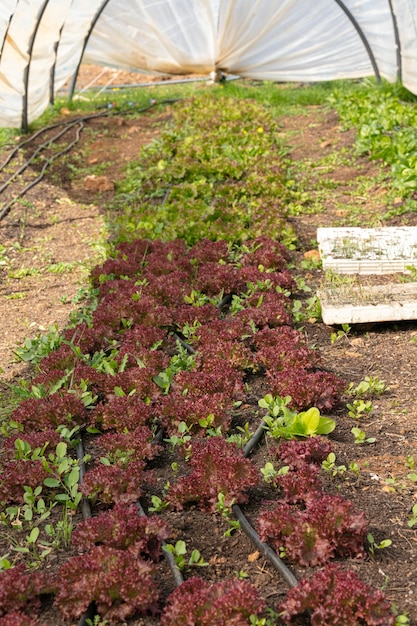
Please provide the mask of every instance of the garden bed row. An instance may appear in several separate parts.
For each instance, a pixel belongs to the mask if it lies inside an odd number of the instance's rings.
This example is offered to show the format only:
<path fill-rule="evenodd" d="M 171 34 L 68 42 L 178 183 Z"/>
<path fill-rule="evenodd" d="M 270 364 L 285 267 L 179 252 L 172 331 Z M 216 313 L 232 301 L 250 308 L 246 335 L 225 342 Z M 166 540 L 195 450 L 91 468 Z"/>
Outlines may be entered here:
<path fill-rule="evenodd" d="M 156 615 L 164 625 L 231 623 L 298 623 L 391 625 L 396 621 L 385 594 L 362 583 L 354 572 L 341 565 L 342 560 L 366 558 L 367 522 L 348 499 L 326 493 L 320 478 L 320 467 L 332 451 L 326 436 L 336 426 L 333 419 L 321 416 L 339 404 L 347 383 L 322 369 L 318 352 L 307 347 L 302 334 L 293 327 L 292 294 L 298 287 L 288 267 L 289 253 L 282 245 L 267 237 L 256 237 L 239 246 L 203 239 L 190 248 L 181 240 L 165 242 L 142 239 L 116 246 L 113 257 L 91 272 L 96 299 L 95 306 L 79 312 L 77 322 L 63 332 L 58 349 L 42 360 L 27 397 L 12 413 L 2 461 L 1 497 L 10 527 L 20 524 L 27 541 L 20 561 L 3 570 L 0 609 L 8 623 L 38 623 L 34 616 L 41 607 L 39 598 L 51 598 L 64 619 L 80 618 L 92 606 L 103 619 L 116 623 L 139 615 Z M 268 618 L 262 592 L 248 581 L 232 579 L 218 583 L 192 575 L 169 594 L 159 589 L 157 566 L 168 544 L 177 564 L 185 566 L 182 545 L 165 543 L 173 538 L 168 513 L 198 509 L 210 516 L 217 515 L 228 521 L 229 535 L 246 524 L 241 507 L 263 483 L 274 493 L 274 500 L 262 506 L 254 526 L 260 544 L 273 546 L 277 561 L 314 571 L 290 590 L 272 618 Z M 248 402 L 253 377 L 263 381 L 264 397 L 258 398 L 263 420 L 259 431 L 268 434 L 262 468 L 250 459 L 252 432 L 235 417 Z M 72 551 L 58 568 L 47 567 L 54 540 L 62 548 L 64 530 L 71 535 L 71 513 L 79 520 L 68 543 Z M 167 449 L 176 454 L 168 481 L 158 482 L 158 458 Z M 80 505 L 87 500 L 93 508 L 93 516 L 80 520 Z M 88 453 L 81 461 L 74 452 L 82 437 Z M 137 512 L 140 500 L 156 513 L 147 518 Z M 192 553 L 188 566 L 204 566 L 201 554 Z M 62 507 L 61 527 L 55 519 L 58 507 Z"/>

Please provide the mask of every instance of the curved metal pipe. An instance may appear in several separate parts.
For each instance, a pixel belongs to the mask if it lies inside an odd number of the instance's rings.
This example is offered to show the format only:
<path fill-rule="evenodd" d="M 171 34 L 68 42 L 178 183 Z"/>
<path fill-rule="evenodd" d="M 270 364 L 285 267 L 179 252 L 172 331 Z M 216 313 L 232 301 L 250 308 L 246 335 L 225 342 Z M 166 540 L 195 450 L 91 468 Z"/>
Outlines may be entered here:
<path fill-rule="evenodd" d="M 391 12 L 392 17 L 394 34 L 396 45 L 397 70 L 397 80 L 402 82 L 402 63 L 401 48 L 401 44 L 397 20 L 393 7 L 392 0 L 388 0 Z"/>
<path fill-rule="evenodd" d="M 360 38 L 363 43 L 368 55 L 374 71 L 377 82 L 380 83 L 381 79 L 380 73 L 373 53 L 370 45 L 361 27 L 356 19 L 348 8 L 347 8 L 342 0 L 334 0 L 346 15 L 351 22 L 358 34 Z"/>
<path fill-rule="evenodd" d="M 54 45 L 54 62 L 51 68 L 50 77 L 50 105 L 54 104 L 55 96 L 54 92 L 55 74 L 58 52 L 59 45 L 61 40 L 62 31 L 64 27 L 65 23 L 64 21 L 59 32 L 59 36 L 57 40 Z"/>
<path fill-rule="evenodd" d="M 31 63 L 33 50 L 38 30 L 44 13 L 48 4 L 49 4 L 49 0 L 45 0 L 38 14 L 36 22 L 35 27 L 30 37 L 29 42 L 28 53 L 29 57 L 29 61 L 25 68 L 24 73 L 23 79 L 24 85 L 24 89 L 22 105 L 22 126 L 23 132 L 27 133 L 28 129 L 28 88 L 30 69 L 30 65 Z"/>
<path fill-rule="evenodd" d="M 7 27 L 4 34 L 3 41 L 1 42 L 0 53 L 0 59 L 1 59 L 3 52 L 4 46 L 7 39 L 7 37 L 13 17 L 13 13 L 12 15 L 10 15 Z"/>
<path fill-rule="evenodd" d="M 90 27 L 84 40 L 78 64 L 72 79 L 69 94 L 69 100 L 72 100 L 75 89 L 77 78 L 84 54 L 86 48 L 90 37 L 95 26 L 103 11 L 106 7 L 110 0 L 104 0 L 101 6 L 95 15 L 90 25 Z"/>

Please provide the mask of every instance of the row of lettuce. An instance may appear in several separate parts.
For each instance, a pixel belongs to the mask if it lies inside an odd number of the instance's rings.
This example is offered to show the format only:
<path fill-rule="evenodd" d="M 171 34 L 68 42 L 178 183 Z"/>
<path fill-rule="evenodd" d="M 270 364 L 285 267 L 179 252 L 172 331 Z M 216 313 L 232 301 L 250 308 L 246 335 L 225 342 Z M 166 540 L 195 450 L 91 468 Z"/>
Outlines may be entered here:
<path fill-rule="evenodd" d="M 246 457 L 232 427 L 232 414 L 247 401 L 251 377 L 261 378 L 269 431 L 280 442 L 269 448 L 270 458 L 280 469 L 268 479 L 276 487 L 277 503 L 257 516 L 258 535 L 299 566 L 324 568 L 289 592 L 276 619 L 290 625 L 308 610 L 313 623 L 388 625 L 396 621 L 384 593 L 364 585 L 353 572 L 328 563 L 335 558 L 364 558 L 367 523 L 350 501 L 323 493 L 319 466 L 332 450 L 327 440 L 314 436 L 332 432 L 335 422 L 320 415 L 338 405 L 346 383 L 320 367 L 320 359 L 293 324 L 292 298 L 298 286 L 288 264 L 295 235 L 286 217 L 285 173 L 277 126 L 270 111 L 250 101 L 225 102 L 201 96 L 175 107 L 174 121 L 131 168 L 118 197 L 115 236 L 123 241 L 113 248 L 107 262 L 91 271 L 92 302 L 62 334 L 57 348 L 39 362 L 27 396 L 11 414 L 2 459 L 0 497 L 5 511 L 1 521 L 16 541 L 18 559 L 3 559 L 0 610 L 8 623 L 37 624 L 42 596 L 53 594 L 55 605 L 65 618 L 79 618 L 93 601 L 101 618 L 117 622 L 140 613 L 158 614 L 163 624 L 261 623 L 266 605 L 260 592 L 248 582 L 232 580 L 211 584 L 193 576 L 164 599 L 154 584 L 163 541 L 170 537 L 169 523 L 159 516 L 139 518 L 135 504 L 152 489 L 152 473 L 148 464 L 161 453 L 162 445 L 153 440 L 160 429 L 183 458 L 184 475 L 174 474 L 165 498 L 168 510 L 185 510 L 192 504 L 211 514 L 218 512 L 219 494 L 224 509 L 246 502 L 251 489 L 264 479 L 257 465 Z M 82 432 L 91 437 L 87 470 L 80 485 L 80 465 L 72 450 Z M 79 522 L 72 533 L 72 513 L 79 511 L 82 496 L 95 505 L 97 516 Z M 67 547 L 68 560 L 50 575 L 47 565 L 56 548 Z M 56 506 L 63 507 L 57 522 Z"/>

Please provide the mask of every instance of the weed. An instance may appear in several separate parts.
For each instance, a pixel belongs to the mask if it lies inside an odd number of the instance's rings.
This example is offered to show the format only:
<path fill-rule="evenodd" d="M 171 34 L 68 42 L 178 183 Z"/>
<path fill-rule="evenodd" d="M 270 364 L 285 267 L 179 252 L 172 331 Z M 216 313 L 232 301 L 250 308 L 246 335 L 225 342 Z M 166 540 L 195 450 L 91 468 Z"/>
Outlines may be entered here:
<path fill-rule="evenodd" d="M 359 476 L 360 472 L 360 468 L 357 462 L 353 461 L 349 463 L 349 470 L 357 476 Z"/>
<path fill-rule="evenodd" d="M 192 425 L 188 427 L 185 422 L 180 422 L 178 426 L 178 435 L 173 435 L 169 438 L 163 440 L 170 444 L 173 448 L 177 447 L 182 447 L 186 448 L 189 443 L 191 439 L 191 435 L 189 434 L 192 429 Z"/>
<path fill-rule="evenodd" d="M 268 461 L 260 470 L 264 478 L 264 481 L 268 483 L 274 483 L 277 476 L 281 476 L 287 474 L 290 468 L 289 466 L 284 466 L 279 469 L 280 470 L 276 471 L 272 462 Z"/>
<path fill-rule="evenodd" d="M 260 617 L 253 614 L 249 616 L 249 622 L 250 626 L 273 626 L 277 623 L 278 615 L 271 609 L 267 609 L 268 617 Z"/>
<path fill-rule="evenodd" d="M 50 264 L 46 269 L 47 273 L 59 274 L 68 273 L 72 271 L 81 264 L 79 261 L 68 262 L 60 261 L 62 262 Z"/>
<path fill-rule="evenodd" d="M 328 434 L 334 430 L 335 426 L 335 422 L 330 418 L 325 418 L 320 415 L 320 411 L 315 407 L 312 407 L 306 411 L 298 413 L 291 410 L 288 405 L 291 400 L 291 396 L 281 397 L 274 397 L 269 393 L 265 397 L 258 401 L 260 407 L 268 410 L 268 414 L 264 417 L 267 431 L 275 439 L 283 438 L 288 439 L 299 437 L 307 437 L 319 434 Z"/>
<path fill-rule="evenodd" d="M 417 474 L 416 472 L 412 472 L 407 475 L 407 478 L 413 482 L 417 482 Z"/>
<path fill-rule="evenodd" d="M 249 429 L 249 424 L 247 421 L 243 427 L 239 426 L 236 427 L 237 433 L 231 434 L 226 437 L 227 441 L 236 443 L 239 447 L 243 448 L 247 444 L 251 438 L 253 433 Z"/>
<path fill-rule="evenodd" d="M 406 614 L 396 614 L 395 617 L 395 621 L 394 626 L 407 626 L 411 623 L 410 620 Z M 393 612 L 395 611 L 395 607 L 393 605 Z"/>
<path fill-rule="evenodd" d="M 292 313 L 295 323 L 297 327 L 306 322 L 314 323 L 321 320 L 321 304 L 317 295 L 314 295 L 303 301 L 297 299 L 293 300 Z"/>
<path fill-rule="evenodd" d="M 149 511 L 155 513 L 159 513 L 166 509 L 169 506 L 169 502 L 163 500 L 157 496 L 152 494 L 151 498 L 152 506 L 149 507 Z"/>
<path fill-rule="evenodd" d="M 94 615 L 93 619 L 89 618 L 86 618 L 85 623 L 86 621 L 87 626 L 105 626 L 109 623 L 106 619 L 102 619 L 101 616 L 97 615 Z"/>

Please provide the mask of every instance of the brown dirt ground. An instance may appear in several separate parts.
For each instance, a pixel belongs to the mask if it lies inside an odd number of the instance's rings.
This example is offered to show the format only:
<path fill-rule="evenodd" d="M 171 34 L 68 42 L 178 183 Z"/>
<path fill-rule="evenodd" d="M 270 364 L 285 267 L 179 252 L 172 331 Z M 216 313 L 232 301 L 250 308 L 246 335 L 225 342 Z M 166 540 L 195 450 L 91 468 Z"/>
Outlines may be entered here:
<path fill-rule="evenodd" d="M 304 330 L 308 343 L 320 350 L 325 368 L 349 382 L 359 383 L 366 376 L 375 376 L 385 381 L 390 390 L 374 400 L 372 415 L 358 423 L 351 419 L 343 407 L 333 414 L 338 426 L 330 437 L 338 464 L 359 463 L 361 470 L 358 477 L 348 472 L 343 479 L 325 476 L 326 489 L 352 500 L 356 508 L 365 512 L 376 542 L 391 538 L 393 545 L 362 561 L 345 561 L 367 584 L 384 590 L 400 611 L 408 614 L 411 624 L 417 625 L 416 575 L 417 533 L 406 525 L 413 505 L 417 502 L 416 484 L 407 478 L 406 458 L 412 454 L 417 462 L 417 435 L 416 352 L 417 324 L 413 322 L 354 328 L 349 335 L 332 344 L 329 337 L 334 330 L 321 323 L 307 323 Z M 87 270 L 101 258 L 96 243 L 105 241 L 104 218 L 106 203 L 113 198 L 113 191 L 95 192 L 87 190 L 81 173 L 71 177 L 67 161 L 51 171 L 41 183 L 28 193 L 24 205 L 17 204 L 0 224 L 0 243 L 7 248 L 8 266 L 0 270 L 0 393 L 4 393 L 9 383 L 30 374 L 29 369 L 14 359 L 13 350 L 25 340 L 54 324 L 63 329 L 73 306 L 71 300 L 85 282 Z M 173 530 L 172 541 L 182 538 L 190 549 L 197 548 L 211 566 L 192 572 L 211 581 L 231 577 L 243 569 L 271 606 L 276 609 L 288 588 L 241 531 L 226 539 L 227 524 L 218 516 L 208 516 L 193 508 L 185 513 L 162 513 Z M 168 108 L 159 120 L 152 111 L 134 119 L 100 118 L 90 123 L 91 133 L 85 133 L 70 158 L 80 156 L 91 163 L 109 162 L 104 175 L 112 182 L 121 177 L 123 164 L 137 155 L 140 146 L 149 142 L 158 134 L 158 124 L 170 114 Z M 376 182 L 365 197 L 356 197 L 357 206 L 368 216 L 380 214 L 385 208 L 385 190 L 380 175 L 381 167 L 363 158 L 355 158 L 353 164 L 334 168 L 330 177 L 340 184 L 323 199 L 324 213 L 293 217 L 293 224 L 299 234 L 300 248 L 294 255 L 299 258 L 312 246 L 317 226 L 333 226 L 343 218 L 342 202 L 351 202 L 359 175 L 374 176 Z M 303 115 L 281 118 L 282 134 L 291 145 L 290 158 L 312 164 L 306 182 L 324 174 L 313 164 L 330 150 L 353 147 L 354 131 L 343 132 L 335 114 L 321 107 L 308 107 Z M 254 381 L 248 402 L 239 419 L 244 424 L 247 420 L 253 429 L 258 425 L 257 400 L 265 391 L 260 381 Z M 167 452 L 155 464 L 158 488 L 162 488 L 171 472 L 172 454 Z M 272 496 L 266 487 L 252 492 L 250 502 L 244 509 L 250 519 L 255 520 L 261 501 Z M 166 565 L 161 563 L 157 582 L 163 597 L 174 588 Z M 354 445 L 350 429 L 358 425 L 377 441 L 371 445 Z M 78 268 L 60 274 L 50 273 L 49 265 L 63 261 L 79 263 Z M 51 608 L 46 605 L 42 623 L 59 625 L 70 622 L 59 621 Z M 306 281 L 314 288 L 322 279 L 319 271 L 305 272 Z M 38 269 L 38 274 L 14 279 L 10 274 L 24 268 Z M 159 620 L 148 617 L 130 621 L 136 626 L 157 624 Z M 264 449 L 260 446 L 252 457 L 259 466 L 265 464 Z M 416 215 L 403 216 L 403 223 L 416 224 Z M 301 568 L 293 568 L 298 577 L 306 574 Z M 386 225 L 400 222 L 397 217 Z"/>

